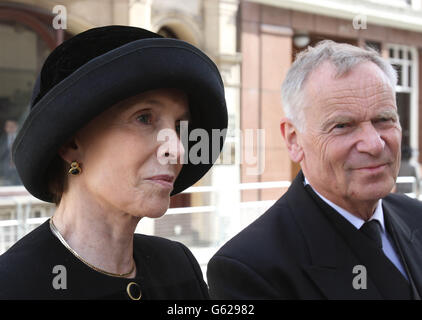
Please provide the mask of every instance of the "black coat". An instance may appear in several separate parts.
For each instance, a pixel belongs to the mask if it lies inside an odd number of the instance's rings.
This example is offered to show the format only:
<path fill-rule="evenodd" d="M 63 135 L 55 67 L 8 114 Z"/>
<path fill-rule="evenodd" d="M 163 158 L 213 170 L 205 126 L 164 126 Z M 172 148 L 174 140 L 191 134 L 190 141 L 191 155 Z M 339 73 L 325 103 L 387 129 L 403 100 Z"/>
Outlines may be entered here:
<path fill-rule="evenodd" d="M 127 287 L 130 282 L 134 282 L 138 284 L 142 293 L 141 300 L 150 299 L 208 299 L 207 287 L 205 283 L 198 263 L 190 251 L 183 244 L 158 237 L 135 234 L 134 239 L 134 256 L 137 267 L 137 274 L 135 278 L 129 279 L 110 276 L 95 271 L 83 263 L 70 252 L 63 245 L 52 233 L 47 221 L 20 240 L 5 253 L 0 256 L 0 299 L 129 299 Z M 55 277 L 63 275 L 62 270 L 53 270 L 57 265 L 66 267 L 66 290 L 52 284 Z M 133 296 L 138 293 L 131 284 L 130 290 Z M 59 281 L 63 287 L 63 281 Z"/>
<path fill-rule="evenodd" d="M 393 236 L 403 263 L 411 279 L 410 284 L 385 255 L 348 221 L 324 202 L 308 187 L 304 187 L 302 172 L 293 182 L 288 191 L 263 215 L 228 242 L 213 256 L 208 265 L 207 275 L 211 298 L 226 299 L 406 299 L 419 298 L 422 294 L 422 203 L 404 196 L 392 194 L 383 199 L 383 206 L 386 228 Z M 360 273 L 353 273 L 353 268 L 358 265 L 363 265 L 367 272 L 367 288 L 357 290 L 353 285 L 353 279 Z"/>

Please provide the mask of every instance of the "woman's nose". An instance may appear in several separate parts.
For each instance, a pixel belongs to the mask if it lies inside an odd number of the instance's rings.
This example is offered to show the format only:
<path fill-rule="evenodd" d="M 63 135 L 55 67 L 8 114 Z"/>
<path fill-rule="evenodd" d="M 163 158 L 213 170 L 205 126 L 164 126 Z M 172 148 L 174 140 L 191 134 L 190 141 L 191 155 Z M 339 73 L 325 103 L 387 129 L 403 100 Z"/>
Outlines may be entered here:
<path fill-rule="evenodd" d="M 181 164 L 183 160 L 185 152 L 185 149 L 181 140 L 175 129 L 166 128 L 160 131 L 157 137 L 158 143 L 159 141 L 159 146 L 157 152 L 157 157 L 161 165 L 162 164 Z"/>

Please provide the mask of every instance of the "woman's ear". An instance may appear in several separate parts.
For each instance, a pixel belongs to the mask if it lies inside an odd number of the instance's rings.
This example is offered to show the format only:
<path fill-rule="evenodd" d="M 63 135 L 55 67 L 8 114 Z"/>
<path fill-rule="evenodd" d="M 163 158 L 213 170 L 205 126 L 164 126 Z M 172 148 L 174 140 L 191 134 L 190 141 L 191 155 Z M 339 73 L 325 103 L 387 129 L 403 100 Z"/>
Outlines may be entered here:
<path fill-rule="evenodd" d="M 293 162 L 299 163 L 303 160 L 304 154 L 302 146 L 301 146 L 299 137 L 300 133 L 291 121 L 290 119 L 286 118 L 282 118 L 280 123 L 280 127 L 281 133 L 285 141 L 290 157 Z"/>
<path fill-rule="evenodd" d="M 77 144 L 74 138 L 73 138 L 67 142 L 60 147 L 58 151 L 58 153 L 63 160 L 70 164 L 73 161 L 80 159 L 80 149 Z"/>

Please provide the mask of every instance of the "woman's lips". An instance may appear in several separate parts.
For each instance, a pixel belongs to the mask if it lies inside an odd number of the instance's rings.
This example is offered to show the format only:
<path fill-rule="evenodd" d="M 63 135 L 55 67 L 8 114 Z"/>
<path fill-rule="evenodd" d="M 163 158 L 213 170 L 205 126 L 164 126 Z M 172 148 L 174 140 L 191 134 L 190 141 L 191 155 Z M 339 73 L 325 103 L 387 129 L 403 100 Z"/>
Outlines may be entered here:
<path fill-rule="evenodd" d="M 172 189 L 173 187 L 174 176 L 166 175 L 158 175 L 156 176 L 150 177 L 145 180 L 147 180 L 160 185 L 166 188 L 168 188 Z"/>

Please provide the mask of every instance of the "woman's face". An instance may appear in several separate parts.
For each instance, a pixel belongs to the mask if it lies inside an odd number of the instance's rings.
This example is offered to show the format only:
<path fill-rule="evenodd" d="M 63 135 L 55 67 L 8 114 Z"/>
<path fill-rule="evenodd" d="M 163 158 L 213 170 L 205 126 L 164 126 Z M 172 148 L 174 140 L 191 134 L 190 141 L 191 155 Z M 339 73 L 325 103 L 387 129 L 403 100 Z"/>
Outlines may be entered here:
<path fill-rule="evenodd" d="M 116 209 L 137 217 L 160 217 L 167 211 L 174 182 L 182 168 L 182 162 L 184 155 L 184 149 L 180 139 L 178 130 L 180 121 L 187 121 L 189 117 L 188 99 L 185 93 L 176 89 L 159 89 L 146 92 L 121 102 L 101 114 L 76 134 L 75 141 L 81 159 L 77 159 L 81 164 L 82 174 L 70 178 L 79 179 L 78 184 L 82 184 L 82 188 L 103 207 Z M 158 135 L 162 136 L 164 131 L 166 136 L 172 135 L 172 139 L 165 141 L 161 138 L 157 139 Z"/>

